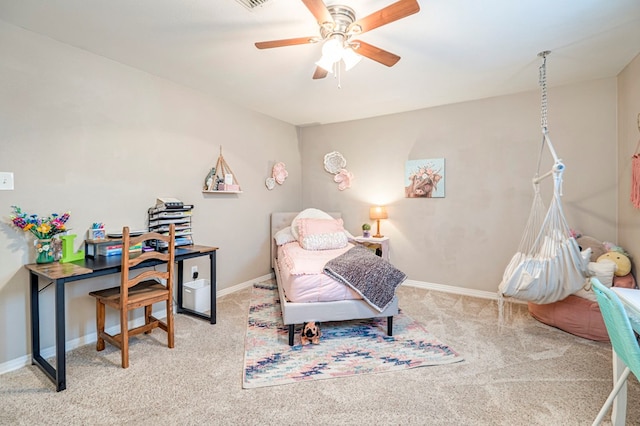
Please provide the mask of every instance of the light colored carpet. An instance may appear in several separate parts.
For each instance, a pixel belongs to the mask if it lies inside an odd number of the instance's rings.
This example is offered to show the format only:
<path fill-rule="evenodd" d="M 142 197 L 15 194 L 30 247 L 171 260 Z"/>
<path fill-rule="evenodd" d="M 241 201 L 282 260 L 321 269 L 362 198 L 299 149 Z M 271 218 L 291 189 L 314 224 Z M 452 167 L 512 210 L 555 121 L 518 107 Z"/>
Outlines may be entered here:
<path fill-rule="evenodd" d="M 297 328 L 293 346 L 288 345 L 288 327 L 283 324 L 276 282 L 255 283 L 252 290 L 245 347 L 245 358 L 243 388 L 251 388 L 289 384 L 305 381 L 344 378 L 354 375 L 398 371 L 413 368 L 448 364 L 462 361 L 462 357 L 447 345 L 440 341 L 415 321 L 402 312 L 395 316 L 393 322 L 393 336 L 387 336 L 387 317 L 348 321 L 321 323 L 321 336 L 319 344 L 301 345 L 300 336 L 301 323 Z"/>
<path fill-rule="evenodd" d="M 56 393 L 51 382 L 35 367 L 30 366 L 0 376 L 0 424 L 23 425 L 106 425 L 110 424 L 169 425 L 221 424 L 226 425 L 291 425 L 310 424 L 327 425 L 398 424 L 435 425 L 589 425 L 612 388 L 611 350 L 609 345 L 579 338 L 541 324 L 530 317 L 523 305 L 514 306 L 513 314 L 500 331 L 497 326 L 497 304 L 492 301 L 401 286 L 398 292 L 402 309 L 432 333 L 464 355 L 464 362 L 433 368 L 428 367 L 383 374 L 359 375 L 338 380 L 326 380 L 246 390 L 242 388 L 242 370 L 247 313 L 251 288 L 220 298 L 218 306 L 218 324 L 212 326 L 203 320 L 182 315 L 176 315 L 176 347 L 170 350 L 164 346 L 165 334 L 157 329 L 151 335 L 132 338 L 131 367 L 125 370 L 119 367 L 119 353 L 109 346 L 100 354 L 90 345 L 70 351 L 68 361 L 67 391 Z M 640 424 L 640 386 L 635 378 L 630 378 L 627 424 Z"/>

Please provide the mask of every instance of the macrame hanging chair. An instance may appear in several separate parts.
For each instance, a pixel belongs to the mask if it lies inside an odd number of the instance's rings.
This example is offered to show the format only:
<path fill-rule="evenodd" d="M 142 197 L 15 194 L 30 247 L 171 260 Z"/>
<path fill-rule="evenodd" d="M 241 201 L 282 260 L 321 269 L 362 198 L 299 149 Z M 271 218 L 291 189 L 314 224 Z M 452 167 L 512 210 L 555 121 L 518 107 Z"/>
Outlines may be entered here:
<path fill-rule="evenodd" d="M 583 260 L 578 244 L 571 233 L 563 212 L 561 200 L 562 192 L 562 179 L 565 167 L 557 156 L 549 137 L 547 123 L 546 62 L 546 57 L 550 52 L 546 51 L 539 54 L 544 60 L 540 68 L 540 84 L 542 88 L 542 113 L 541 124 L 543 138 L 537 172 L 532 181 L 533 185 L 534 197 L 528 220 L 518 249 L 505 269 L 499 289 L 499 297 L 510 297 L 539 304 L 551 303 L 563 299 L 584 287 L 587 276 L 586 268 L 588 260 Z M 540 182 L 549 176 L 553 177 L 553 194 L 550 206 L 546 213 L 540 190 Z M 539 176 L 542 155 L 546 145 L 553 156 L 554 162 L 551 171 Z"/>

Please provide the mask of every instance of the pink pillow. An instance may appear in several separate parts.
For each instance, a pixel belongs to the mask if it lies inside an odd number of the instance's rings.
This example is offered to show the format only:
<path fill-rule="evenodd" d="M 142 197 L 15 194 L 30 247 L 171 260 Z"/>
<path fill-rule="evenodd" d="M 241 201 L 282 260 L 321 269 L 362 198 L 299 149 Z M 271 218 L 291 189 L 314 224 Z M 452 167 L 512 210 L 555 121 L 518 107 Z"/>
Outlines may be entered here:
<path fill-rule="evenodd" d="M 325 219 L 303 218 L 298 220 L 298 232 L 299 236 L 298 240 L 301 246 L 307 250 L 317 250 L 336 249 L 345 247 L 348 242 L 344 228 L 342 219 Z"/>

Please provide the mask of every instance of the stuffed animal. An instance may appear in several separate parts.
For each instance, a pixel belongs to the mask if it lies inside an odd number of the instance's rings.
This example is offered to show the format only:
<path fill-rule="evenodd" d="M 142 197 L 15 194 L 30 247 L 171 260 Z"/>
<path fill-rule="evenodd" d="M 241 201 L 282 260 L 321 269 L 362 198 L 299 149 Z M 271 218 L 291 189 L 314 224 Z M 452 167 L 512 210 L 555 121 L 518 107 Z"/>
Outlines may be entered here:
<path fill-rule="evenodd" d="M 320 330 L 319 323 L 315 322 L 305 322 L 302 329 L 301 334 L 301 342 L 303 346 L 309 343 L 318 344 L 321 336 L 321 332 Z"/>
<path fill-rule="evenodd" d="M 604 254 L 608 251 L 603 243 L 592 237 L 583 235 L 577 234 L 575 238 L 582 252 L 583 251 L 591 248 L 591 252 L 590 259 L 591 262 L 596 262 L 598 258 Z"/>
<path fill-rule="evenodd" d="M 605 260 L 608 260 L 615 263 L 616 267 L 614 272 L 615 276 L 624 276 L 629 274 L 631 270 L 631 262 L 629 257 L 619 251 L 611 250 L 597 258 L 597 262 L 601 262 Z"/>

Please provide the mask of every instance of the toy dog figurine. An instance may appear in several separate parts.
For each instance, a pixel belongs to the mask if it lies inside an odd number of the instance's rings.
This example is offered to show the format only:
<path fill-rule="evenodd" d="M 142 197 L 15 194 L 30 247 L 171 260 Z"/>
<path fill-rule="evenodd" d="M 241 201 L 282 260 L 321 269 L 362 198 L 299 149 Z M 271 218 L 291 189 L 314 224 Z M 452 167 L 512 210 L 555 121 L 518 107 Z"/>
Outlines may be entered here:
<path fill-rule="evenodd" d="M 313 322 L 305 322 L 302 329 L 301 334 L 301 342 L 303 346 L 309 343 L 315 344 L 319 344 L 319 340 L 321 336 L 321 332 L 320 330 L 319 323 Z"/>

